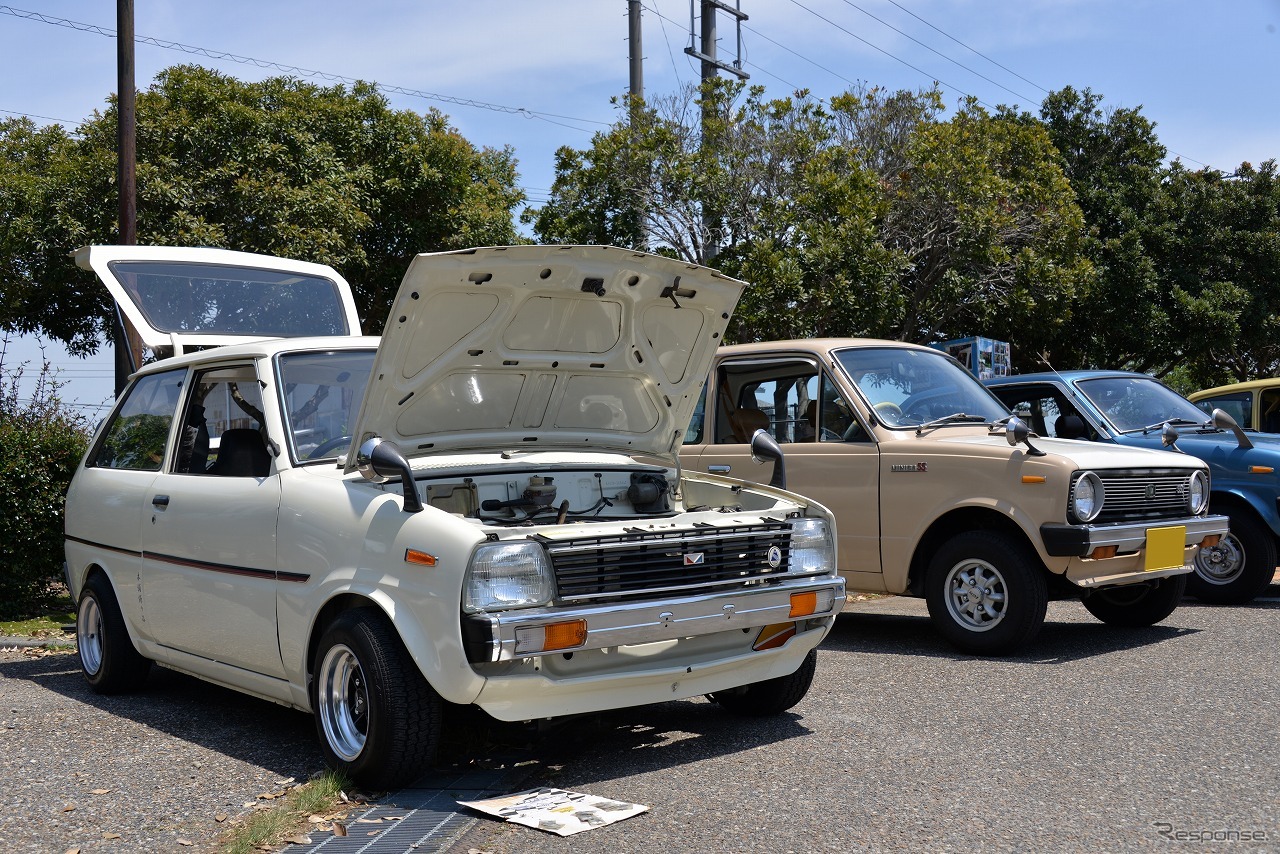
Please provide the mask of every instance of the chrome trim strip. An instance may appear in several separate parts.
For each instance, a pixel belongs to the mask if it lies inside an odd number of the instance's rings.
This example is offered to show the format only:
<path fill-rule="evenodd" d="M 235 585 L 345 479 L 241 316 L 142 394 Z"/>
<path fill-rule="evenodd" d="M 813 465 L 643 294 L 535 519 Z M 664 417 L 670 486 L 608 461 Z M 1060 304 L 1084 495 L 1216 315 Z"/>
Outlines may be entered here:
<path fill-rule="evenodd" d="M 1138 551 L 1145 546 L 1148 529 L 1180 526 L 1186 526 L 1185 546 L 1195 545 L 1206 536 L 1229 533 L 1228 516 L 1212 516 L 1178 519 L 1154 519 L 1144 522 L 1113 525 L 1084 525 L 1079 527 L 1085 530 L 1087 539 L 1086 554 L 1093 549 L 1102 546 L 1116 546 L 1119 553 Z"/>

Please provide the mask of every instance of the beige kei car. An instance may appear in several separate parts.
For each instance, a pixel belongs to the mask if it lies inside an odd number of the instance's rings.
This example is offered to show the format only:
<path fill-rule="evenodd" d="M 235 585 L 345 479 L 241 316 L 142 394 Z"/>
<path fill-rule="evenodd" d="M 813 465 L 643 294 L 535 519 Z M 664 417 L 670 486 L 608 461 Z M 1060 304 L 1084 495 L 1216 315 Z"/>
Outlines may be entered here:
<path fill-rule="evenodd" d="M 820 504 L 781 489 L 681 470 L 676 452 L 742 283 L 705 268 L 617 248 L 520 246 L 420 255 L 409 265 L 381 339 L 361 336 L 348 284 L 324 265 L 212 249 L 88 246 L 77 259 L 99 275 L 157 358 L 137 371 L 92 441 L 67 495 L 65 543 L 67 581 L 78 602 L 79 655 L 87 683 L 101 693 L 138 688 L 153 663 L 314 714 L 322 750 L 330 762 L 367 788 L 384 789 L 413 780 L 431 764 L 445 704 L 474 705 L 501 721 L 533 720 L 707 695 L 727 710 L 748 715 L 778 714 L 801 700 L 814 678 L 817 648 L 844 603 L 844 583 L 835 573 L 833 519 Z M 778 446 L 762 435 L 756 453 L 777 457 Z"/>
<path fill-rule="evenodd" d="M 1227 532 L 1227 518 L 1207 515 L 1209 472 L 1202 460 L 1172 452 L 1096 445 L 1036 436 L 954 359 L 934 349 L 894 341 L 836 339 L 774 342 L 721 347 L 680 456 L 688 469 L 745 478 L 768 476 L 750 456 L 753 431 L 765 430 L 784 447 L 787 486 L 826 505 L 838 519 L 838 562 L 851 590 L 922 596 L 939 631 L 962 650 L 986 655 L 1017 650 L 1039 630 L 1049 596 L 1077 595 L 1096 618 L 1116 625 L 1145 626 L 1164 620 L 1180 602 L 1196 551 Z"/>

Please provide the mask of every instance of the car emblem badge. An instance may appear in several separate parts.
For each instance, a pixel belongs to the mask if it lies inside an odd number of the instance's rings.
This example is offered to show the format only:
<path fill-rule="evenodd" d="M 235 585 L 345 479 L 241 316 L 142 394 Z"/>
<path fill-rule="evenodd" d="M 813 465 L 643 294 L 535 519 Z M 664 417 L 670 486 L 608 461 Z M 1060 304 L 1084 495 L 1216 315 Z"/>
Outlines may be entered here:
<path fill-rule="evenodd" d="M 770 567 L 776 569 L 782 564 L 782 552 L 779 546 L 774 545 L 769 548 L 767 554 L 767 562 Z"/>
<path fill-rule="evenodd" d="M 683 562 L 685 566 L 698 565 L 705 563 L 705 553 L 686 553 L 683 557 Z"/>
<path fill-rule="evenodd" d="M 1149 501 L 1154 499 L 1156 494 L 1156 488 L 1154 484 L 1149 484 L 1146 489 L 1146 499 Z"/>

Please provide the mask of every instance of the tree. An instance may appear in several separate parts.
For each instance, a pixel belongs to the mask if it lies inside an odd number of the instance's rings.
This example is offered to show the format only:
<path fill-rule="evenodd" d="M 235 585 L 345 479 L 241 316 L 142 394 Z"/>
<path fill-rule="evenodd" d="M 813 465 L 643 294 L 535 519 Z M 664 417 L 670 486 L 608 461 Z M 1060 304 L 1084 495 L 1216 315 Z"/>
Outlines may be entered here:
<path fill-rule="evenodd" d="M 541 240 L 646 246 L 704 263 L 708 243 L 723 246 L 714 264 L 755 284 L 743 296 L 729 334 L 737 340 L 820 335 L 873 335 L 929 342 L 972 332 L 1002 333 L 1036 347 L 1068 322 L 1070 300 L 1087 287 L 1091 271 L 1079 254 L 1080 214 L 1044 129 L 1003 116 L 991 117 L 970 102 L 945 122 L 939 92 L 851 91 L 823 103 L 802 90 L 785 99 L 764 100 L 763 90 L 720 81 L 636 113 L 594 138 L 588 151 L 561 150 L 551 202 L 531 218 Z"/>
<path fill-rule="evenodd" d="M 1170 341 L 1167 351 L 1150 355 L 1158 373 L 1178 369 L 1181 380 L 1198 388 L 1280 374 L 1280 188 L 1275 160 L 1267 160 L 1258 169 L 1243 163 L 1234 175 L 1226 176 L 1210 168 L 1190 172 L 1177 163 L 1167 170 L 1162 197 L 1151 220 L 1159 224 L 1148 231 L 1147 241 L 1168 308 Z"/>
<path fill-rule="evenodd" d="M 409 259 L 419 252 L 518 242 L 511 212 L 521 202 L 512 150 L 477 149 L 450 127 L 444 114 L 394 111 L 372 85 L 321 87 L 281 76 L 250 84 L 197 66 L 176 66 L 161 73 L 151 87 L 138 95 L 138 241 L 146 244 L 212 246 L 293 257 L 334 265 L 351 283 L 367 332 L 379 331 Z M 0 246 L 4 251 L 0 329 L 44 333 L 85 354 L 96 350 L 110 316 L 109 298 L 91 276 L 74 268 L 67 255 L 81 244 L 115 242 L 115 109 L 111 107 L 85 122 L 74 137 L 56 128 L 37 129 L 26 119 L 0 123 Z"/>

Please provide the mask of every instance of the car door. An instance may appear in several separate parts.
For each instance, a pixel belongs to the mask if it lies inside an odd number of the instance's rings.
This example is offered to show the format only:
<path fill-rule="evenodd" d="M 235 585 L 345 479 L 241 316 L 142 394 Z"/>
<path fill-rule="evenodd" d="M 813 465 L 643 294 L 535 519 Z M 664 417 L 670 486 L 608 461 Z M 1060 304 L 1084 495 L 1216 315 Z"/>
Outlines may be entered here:
<path fill-rule="evenodd" d="M 141 586 L 145 535 L 149 524 L 154 482 L 161 470 L 187 372 L 186 368 L 141 376 L 130 386 L 102 428 L 81 470 L 73 481 L 66 500 L 66 535 L 68 551 L 85 548 L 91 556 L 72 562 L 82 565 L 93 563 L 103 567 L 113 581 L 121 610 L 134 633 L 144 639 L 151 639 L 154 630 L 141 606 Z"/>
<path fill-rule="evenodd" d="M 853 589 L 884 590 L 880 559 L 879 474 L 878 448 L 848 403 L 851 399 L 831 373 L 820 368 L 814 360 L 792 356 L 758 357 L 722 361 L 714 372 L 702 406 L 688 432 L 682 458 L 697 469 L 753 481 L 768 482 L 771 469 L 752 460 L 749 441 L 756 427 L 767 430 L 783 447 L 787 479 L 786 488 L 820 502 L 833 511 L 837 520 L 839 567 Z"/>
<path fill-rule="evenodd" d="M 265 675 L 284 676 L 276 627 L 276 529 L 280 500 L 279 479 L 263 436 L 263 400 L 254 364 L 229 364 L 195 372 L 187 390 L 182 415 L 164 470 L 156 475 L 149 494 L 149 521 L 145 523 L 142 600 L 157 642 L 174 649 Z"/>

